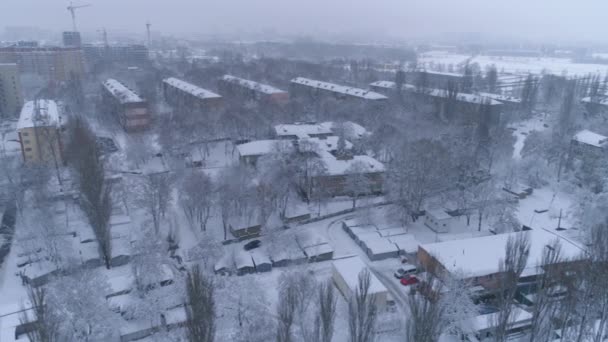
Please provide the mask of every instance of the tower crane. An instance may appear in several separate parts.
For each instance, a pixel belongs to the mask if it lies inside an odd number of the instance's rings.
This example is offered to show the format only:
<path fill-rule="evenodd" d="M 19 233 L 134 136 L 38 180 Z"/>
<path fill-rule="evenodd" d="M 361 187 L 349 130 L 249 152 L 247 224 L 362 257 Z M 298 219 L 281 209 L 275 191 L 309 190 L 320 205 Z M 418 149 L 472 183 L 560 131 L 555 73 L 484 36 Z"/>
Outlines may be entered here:
<path fill-rule="evenodd" d="M 76 21 L 76 9 L 85 8 L 83 7 L 88 7 L 93 6 L 89 4 L 75 5 L 74 6 L 73 2 L 70 2 L 70 4 L 67 8 L 67 9 L 71 14 L 73 26 L 73 31 L 77 32 Z"/>

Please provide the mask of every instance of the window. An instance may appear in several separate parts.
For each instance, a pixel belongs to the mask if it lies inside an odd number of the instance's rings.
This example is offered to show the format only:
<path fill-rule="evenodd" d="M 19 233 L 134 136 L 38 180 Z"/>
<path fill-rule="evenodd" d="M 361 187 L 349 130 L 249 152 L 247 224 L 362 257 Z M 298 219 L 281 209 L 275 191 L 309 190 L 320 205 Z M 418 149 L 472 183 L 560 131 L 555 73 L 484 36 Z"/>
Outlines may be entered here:
<path fill-rule="evenodd" d="M 28 152 L 32 151 L 32 148 L 27 147 L 26 149 L 25 147 L 25 151 Z"/>
<path fill-rule="evenodd" d="M 26 144 L 26 145 L 31 143 L 32 142 L 28 139 L 23 140 L 23 143 Z"/>
<path fill-rule="evenodd" d="M 23 132 L 22 135 L 25 136 L 29 136 L 29 133 L 27 132 Z"/>

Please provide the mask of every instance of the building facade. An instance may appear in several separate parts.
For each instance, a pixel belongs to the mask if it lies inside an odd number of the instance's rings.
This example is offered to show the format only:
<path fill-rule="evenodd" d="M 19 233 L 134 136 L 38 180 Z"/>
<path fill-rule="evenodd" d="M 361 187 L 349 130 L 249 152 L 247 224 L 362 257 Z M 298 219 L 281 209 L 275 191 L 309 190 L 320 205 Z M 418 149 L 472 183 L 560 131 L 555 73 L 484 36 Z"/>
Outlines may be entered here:
<path fill-rule="evenodd" d="M 376 92 L 368 90 L 346 86 L 320 81 L 300 77 L 291 80 L 291 86 L 290 93 L 294 96 L 310 97 L 315 98 L 321 96 L 325 96 L 340 100 L 346 100 L 357 101 L 376 104 L 382 104 L 389 99 L 385 96 Z"/>
<path fill-rule="evenodd" d="M 65 82 L 75 78 L 81 78 L 84 74 L 85 70 L 83 53 L 81 49 L 72 47 L 7 47 L 5 48 L 0 48 L 0 63 L 14 63 L 18 64 L 20 73 L 30 73 L 37 74 L 53 82 Z"/>
<path fill-rule="evenodd" d="M 103 83 L 101 101 L 102 106 L 115 116 L 125 131 L 135 131 L 145 129 L 149 127 L 151 123 L 151 115 L 149 109 L 148 103 L 136 93 L 120 82 L 114 79 L 108 79 Z"/>
<path fill-rule="evenodd" d="M 218 87 L 221 93 L 222 92 L 238 94 L 247 99 L 258 101 L 266 101 L 266 102 L 278 105 L 286 105 L 289 101 L 289 93 L 285 91 L 272 86 L 241 78 L 230 75 L 225 75 L 220 79 Z"/>
<path fill-rule="evenodd" d="M 23 98 L 19 73 L 18 65 L 14 63 L 9 63 L 5 64 L 0 64 L 0 117 L 4 117 L 4 118 L 17 116 L 23 104 Z"/>
<path fill-rule="evenodd" d="M 185 81 L 173 77 L 163 80 L 163 93 L 166 101 L 176 109 L 183 108 L 195 111 L 207 111 L 221 108 L 223 105 L 223 100 L 222 96 Z"/>
<path fill-rule="evenodd" d="M 52 163 L 61 164 L 63 161 L 63 149 L 61 135 L 61 131 L 62 119 L 57 104 L 51 100 L 38 100 L 26 102 L 22 109 L 17 127 L 24 163 Z"/>
<path fill-rule="evenodd" d="M 141 65 L 149 62 L 149 52 L 147 47 L 143 45 L 97 45 L 87 44 L 82 47 L 87 62 L 91 63 L 102 62 L 100 61 L 122 63 L 132 65 Z"/>

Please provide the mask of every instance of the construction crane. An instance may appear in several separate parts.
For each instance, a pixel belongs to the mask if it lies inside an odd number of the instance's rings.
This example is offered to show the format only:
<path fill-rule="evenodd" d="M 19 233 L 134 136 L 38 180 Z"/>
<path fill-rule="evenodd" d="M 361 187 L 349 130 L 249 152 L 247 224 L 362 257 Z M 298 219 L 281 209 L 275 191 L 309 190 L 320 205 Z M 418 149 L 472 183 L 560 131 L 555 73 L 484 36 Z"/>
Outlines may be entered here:
<path fill-rule="evenodd" d="M 74 5 L 73 2 L 70 2 L 70 6 L 67 7 L 67 9 L 71 14 L 73 26 L 73 31 L 75 32 L 77 31 L 76 20 L 76 9 L 78 9 L 91 6 L 90 4 Z"/>
<path fill-rule="evenodd" d="M 150 32 L 151 25 L 150 21 L 148 21 L 146 22 L 147 36 L 147 42 L 148 48 L 150 48 L 151 38 L 151 30 Z"/>

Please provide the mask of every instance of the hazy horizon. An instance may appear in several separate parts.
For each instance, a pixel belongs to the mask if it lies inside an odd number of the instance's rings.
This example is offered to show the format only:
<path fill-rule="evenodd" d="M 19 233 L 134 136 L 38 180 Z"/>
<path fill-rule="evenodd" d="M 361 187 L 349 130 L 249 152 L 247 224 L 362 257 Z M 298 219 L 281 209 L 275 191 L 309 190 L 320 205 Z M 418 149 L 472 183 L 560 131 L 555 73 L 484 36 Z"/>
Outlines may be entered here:
<path fill-rule="evenodd" d="M 144 32 L 146 21 L 151 21 L 154 31 L 169 34 L 232 34 L 262 32 L 277 35 L 309 35 L 317 37 L 340 34 L 359 35 L 367 40 L 375 38 L 398 38 L 441 37 L 445 34 L 474 33 L 483 32 L 483 36 L 496 36 L 524 40 L 541 40 L 555 42 L 588 42 L 603 43 L 608 42 L 602 33 L 608 26 L 603 17 L 608 9 L 608 3 L 597 0 L 590 0 L 583 6 L 573 6 L 572 1 L 558 0 L 538 0 L 533 3 L 523 0 L 514 0 L 507 2 L 472 0 L 456 2 L 448 0 L 409 1 L 387 0 L 371 1 L 347 0 L 293 2 L 276 0 L 247 1 L 243 0 L 212 1 L 178 0 L 170 2 L 164 1 L 128 0 L 92 0 L 74 2 L 78 5 L 87 3 L 93 6 L 79 10 L 77 16 L 78 28 L 82 31 L 94 31 L 104 27 L 115 31 Z M 0 22 L 5 26 L 32 26 L 55 30 L 70 30 L 71 20 L 67 9 L 68 1 L 24 0 L 2 0 L 0 7 Z"/>

